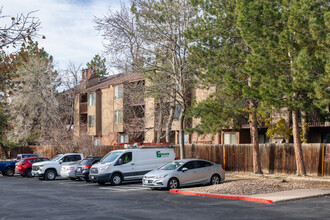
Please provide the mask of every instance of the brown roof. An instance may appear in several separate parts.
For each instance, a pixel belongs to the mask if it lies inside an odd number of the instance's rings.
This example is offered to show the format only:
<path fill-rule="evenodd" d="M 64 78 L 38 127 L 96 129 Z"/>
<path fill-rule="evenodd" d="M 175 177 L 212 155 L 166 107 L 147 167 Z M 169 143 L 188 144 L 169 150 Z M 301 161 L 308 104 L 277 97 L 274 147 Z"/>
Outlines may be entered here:
<path fill-rule="evenodd" d="M 105 78 L 101 79 L 97 85 L 93 86 L 82 91 L 81 92 L 83 93 L 94 92 L 101 89 L 108 88 L 112 85 L 117 85 L 121 84 L 125 82 L 129 82 L 141 80 L 144 78 L 138 73 L 124 73 L 126 74 L 122 74 L 112 75 Z"/>

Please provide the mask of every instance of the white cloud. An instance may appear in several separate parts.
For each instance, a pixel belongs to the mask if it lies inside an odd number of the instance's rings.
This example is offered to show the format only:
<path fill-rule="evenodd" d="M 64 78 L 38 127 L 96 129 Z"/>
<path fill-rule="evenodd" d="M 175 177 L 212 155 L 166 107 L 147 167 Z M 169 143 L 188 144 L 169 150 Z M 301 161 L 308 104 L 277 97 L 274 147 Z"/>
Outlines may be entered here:
<path fill-rule="evenodd" d="M 96 54 L 101 54 L 104 49 L 102 45 L 102 36 L 94 28 L 95 24 L 93 22 L 93 16 L 100 17 L 106 14 L 109 7 L 110 6 L 115 9 L 120 7 L 120 0 L 34 0 L 5 0 L 0 5 L 0 7 L 3 6 L 3 14 L 13 16 L 21 13 L 25 14 L 32 11 L 39 10 L 33 14 L 41 20 L 41 29 L 39 32 L 40 35 L 45 35 L 47 39 L 37 39 L 40 46 L 45 48 L 46 52 L 53 56 L 58 69 L 65 69 L 70 60 L 77 65 L 81 64 L 85 65 Z M 124 2 L 128 2 L 128 0 L 124 0 Z"/>

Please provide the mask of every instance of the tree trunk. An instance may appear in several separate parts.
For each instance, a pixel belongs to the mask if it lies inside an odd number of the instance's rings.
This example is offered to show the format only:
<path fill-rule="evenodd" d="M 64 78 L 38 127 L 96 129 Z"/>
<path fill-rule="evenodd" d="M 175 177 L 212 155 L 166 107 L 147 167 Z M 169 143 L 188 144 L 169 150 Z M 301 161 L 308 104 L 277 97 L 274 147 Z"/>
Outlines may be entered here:
<path fill-rule="evenodd" d="M 295 154 L 297 169 L 297 175 L 300 176 L 305 176 L 306 174 L 305 166 L 304 164 L 303 155 L 300 138 L 300 132 L 298 120 L 298 112 L 297 110 L 293 110 L 292 113 L 293 133 L 293 137 Z"/>
<path fill-rule="evenodd" d="M 5 155 L 6 159 L 9 159 L 9 156 L 7 150 L 6 150 L 4 145 L 0 142 L 0 144 L 1 148 Z"/>
<path fill-rule="evenodd" d="M 253 147 L 253 165 L 254 173 L 257 174 L 262 174 L 260 159 L 259 145 L 258 136 L 257 119 L 255 106 L 255 102 L 252 98 L 251 100 L 250 98 L 249 103 L 250 101 L 249 106 L 252 113 L 250 113 L 250 128 L 251 140 Z"/>
<path fill-rule="evenodd" d="M 179 134 L 180 148 L 180 159 L 184 159 L 185 158 L 184 151 L 184 115 L 182 111 L 181 114 L 179 118 L 179 132 L 180 136 Z"/>
<path fill-rule="evenodd" d="M 175 107 L 175 102 L 173 99 L 170 104 L 170 108 L 169 117 L 166 124 L 166 142 L 169 143 L 170 143 L 170 139 L 171 131 L 172 123 L 174 119 Z"/>
<path fill-rule="evenodd" d="M 306 112 L 302 110 L 301 113 L 301 124 L 302 132 L 302 136 L 304 140 L 303 142 L 307 143 L 308 133 L 308 126 L 306 118 Z"/>
<path fill-rule="evenodd" d="M 157 132 L 156 143 L 160 143 L 161 139 L 163 123 L 163 99 L 160 99 L 159 108 L 159 114 L 157 128 Z"/>

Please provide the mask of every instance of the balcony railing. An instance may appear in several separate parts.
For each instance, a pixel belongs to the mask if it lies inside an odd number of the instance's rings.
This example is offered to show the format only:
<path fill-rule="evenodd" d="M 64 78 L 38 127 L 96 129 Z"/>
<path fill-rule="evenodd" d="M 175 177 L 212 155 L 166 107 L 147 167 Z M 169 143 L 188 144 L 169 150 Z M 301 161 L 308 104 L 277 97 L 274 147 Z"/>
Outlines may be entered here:
<path fill-rule="evenodd" d="M 85 103 L 80 103 L 79 110 L 80 114 L 86 114 L 87 112 L 87 102 L 83 102 Z"/>

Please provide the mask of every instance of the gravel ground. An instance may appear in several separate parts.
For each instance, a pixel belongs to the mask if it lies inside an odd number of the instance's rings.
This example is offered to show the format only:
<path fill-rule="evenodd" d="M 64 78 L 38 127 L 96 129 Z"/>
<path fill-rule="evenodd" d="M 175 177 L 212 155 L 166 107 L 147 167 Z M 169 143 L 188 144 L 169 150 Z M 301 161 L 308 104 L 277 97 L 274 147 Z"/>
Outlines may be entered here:
<path fill-rule="evenodd" d="M 189 188 L 188 191 L 196 191 L 201 192 L 221 194 L 238 195 L 248 195 L 263 194 L 283 191 L 297 189 L 330 189 L 330 178 L 323 179 L 308 177 L 282 176 L 271 175 L 267 175 L 241 174 L 227 174 L 225 181 L 218 185 L 205 186 L 201 187 Z"/>

